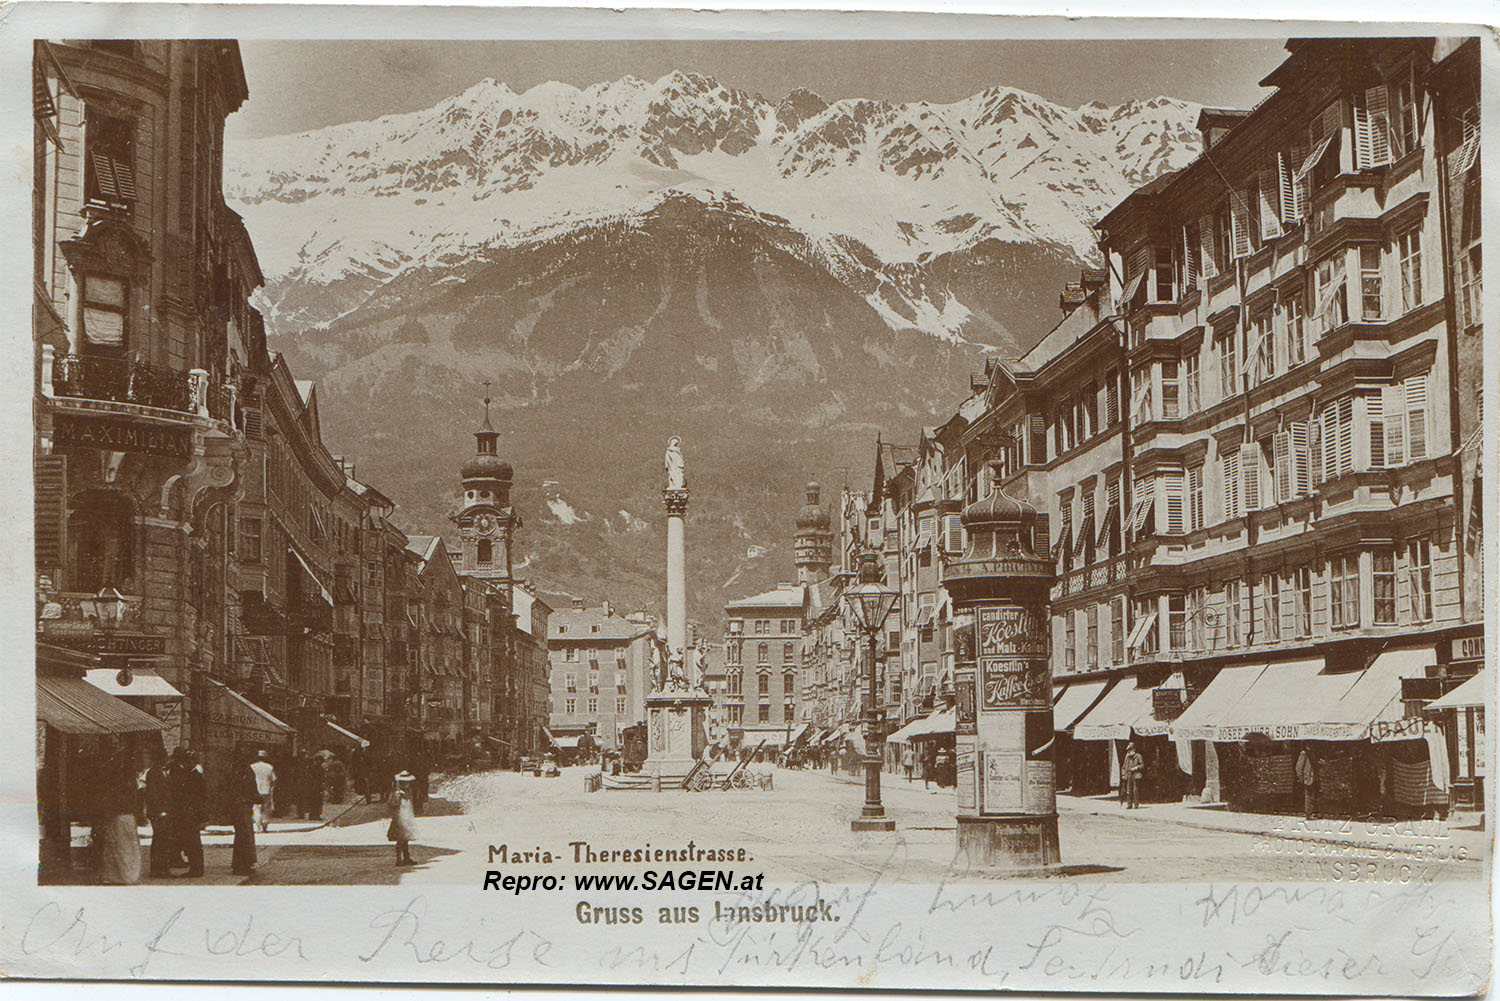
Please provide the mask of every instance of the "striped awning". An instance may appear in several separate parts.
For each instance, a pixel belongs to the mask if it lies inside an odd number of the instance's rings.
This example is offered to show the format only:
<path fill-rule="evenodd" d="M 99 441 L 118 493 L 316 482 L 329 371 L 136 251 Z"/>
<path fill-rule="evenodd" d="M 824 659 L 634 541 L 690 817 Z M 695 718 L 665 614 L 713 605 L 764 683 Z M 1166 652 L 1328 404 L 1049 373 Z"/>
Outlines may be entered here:
<path fill-rule="evenodd" d="M 82 678 L 41 676 L 36 678 L 36 714 L 38 720 L 63 732 L 77 734 L 126 734 L 166 730 L 166 723 L 97 688 Z"/>

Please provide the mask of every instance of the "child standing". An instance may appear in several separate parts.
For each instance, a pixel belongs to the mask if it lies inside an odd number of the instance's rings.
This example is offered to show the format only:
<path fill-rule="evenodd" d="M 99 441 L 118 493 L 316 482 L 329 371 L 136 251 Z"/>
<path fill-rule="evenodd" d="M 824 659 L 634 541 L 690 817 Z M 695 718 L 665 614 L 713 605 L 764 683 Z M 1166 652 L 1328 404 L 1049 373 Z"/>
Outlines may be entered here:
<path fill-rule="evenodd" d="M 413 795 L 415 776 L 404 770 L 394 777 L 394 790 L 390 799 L 390 809 L 391 819 L 386 838 L 396 844 L 396 865 L 401 866 L 415 864 L 409 852 L 409 842 L 416 837 Z"/>

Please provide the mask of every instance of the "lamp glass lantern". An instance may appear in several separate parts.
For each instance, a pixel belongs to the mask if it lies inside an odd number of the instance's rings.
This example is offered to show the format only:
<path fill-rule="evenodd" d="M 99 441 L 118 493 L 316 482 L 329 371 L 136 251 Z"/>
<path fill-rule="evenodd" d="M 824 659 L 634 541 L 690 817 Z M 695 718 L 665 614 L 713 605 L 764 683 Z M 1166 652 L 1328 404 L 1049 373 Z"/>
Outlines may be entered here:
<path fill-rule="evenodd" d="M 106 584 L 95 596 L 80 599 L 79 606 L 87 616 L 94 618 L 104 630 L 112 630 L 120 624 L 128 600 L 113 587 Z"/>
<path fill-rule="evenodd" d="M 899 595 L 897 591 L 887 588 L 880 583 L 871 581 L 856 586 L 845 593 L 846 607 L 850 621 L 860 631 L 870 635 L 877 632 L 891 612 Z"/>

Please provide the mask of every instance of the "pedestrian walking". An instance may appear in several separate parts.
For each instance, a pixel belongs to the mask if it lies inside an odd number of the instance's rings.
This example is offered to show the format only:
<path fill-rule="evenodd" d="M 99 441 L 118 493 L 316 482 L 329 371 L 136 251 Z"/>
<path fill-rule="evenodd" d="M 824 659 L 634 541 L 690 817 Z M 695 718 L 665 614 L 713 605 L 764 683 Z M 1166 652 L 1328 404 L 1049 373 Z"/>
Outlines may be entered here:
<path fill-rule="evenodd" d="M 302 760 L 300 769 L 302 793 L 302 811 L 301 816 L 305 819 L 321 821 L 325 796 L 326 780 L 323 762 L 318 757 L 310 756 Z"/>
<path fill-rule="evenodd" d="M 1317 802 L 1318 765 L 1315 756 L 1304 743 L 1295 766 L 1295 775 L 1302 791 L 1305 819 L 1311 820 L 1315 817 Z"/>
<path fill-rule="evenodd" d="M 146 811 L 152 834 L 149 850 L 149 874 L 154 878 L 164 878 L 171 875 L 171 865 L 178 855 L 178 850 L 172 841 L 171 832 L 170 802 L 171 796 L 167 763 L 158 748 L 158 755 L 146 772 Z"/>
<path fill-rule="evenodd" d="M 236 874 L 249 876 L 254 873 L 258 859 L 255 841 L 255 809 L 260 800 L 256 776 L 248 760 L 239 755 L 232 769 L 228 786 L 229 797 L 231 804 L 234 835 L 231 865 L 231 871 Z"/>
<path fill-rule="evenodd" d="M 258 830 L 263 833 L 268 830 L 270 815 L 277 778 L 276 772 L 264 750 L 257 751 L 255 762 L 250 766 L 256 781 L 258 800 L 254 810 L 255 824 Z"/>
<path fill-rule="evenodd" d="M 902 757 L 902 761 L 908 782 L 910 783 L 913 779 L 913 773 L 915 765 L 915 753 L 912 743 L 907 743 L 903 746 Z"/>
<path fill-rule="evenodd" d="M 1124 783 L 1126 791 L 1126 809 L 1139 809 L 1140 787 L 1144 772 L 1144 761 L 1133 742 L 1127 744 L 1125 758 L 1123 763 Z"/>
<path fill-rule="evenodd" d="M 386 837 L 396 845 L 396 865 L 403 866 L 416 864 L 410 855 L 409 844 L 416 836 L 415 813 L 413 798 L 417 777 L 408 771 L 404 770 L 394 777 L 394 788 L 390 797 L 390 812 L 391 818 Z"/>
<path fill-rule="evenodd" d="M 133 755 L 124 747 L 116 746 L 108 750 L 99 774 L 97 813 L 91 832 L 98 865 L 98 878 L 101 883 L 116 885 L 138 883 L 141 869 L 140 847 L 136 821 L 136 801 L 140 792 Z"/>
<path fill-rule="evenodd" d="M 206 819 L 207 784 L 201 766 L 191 752 L 180 746 L 173 752 L 173 761 L 168 773 L 170 796 L 170 824 L 173 842 L 187 856 L 188 877 L 200 877 L 204 875 L 204 855 L 201 840 L 201 829 Z"/>
<path fill-rule="evenodd" d="M 424 745 L 417 755 L 413 794 L 415 811 L 420 813 L 425 810 L 430 788 L 431 760 L 427 749 Z"/>

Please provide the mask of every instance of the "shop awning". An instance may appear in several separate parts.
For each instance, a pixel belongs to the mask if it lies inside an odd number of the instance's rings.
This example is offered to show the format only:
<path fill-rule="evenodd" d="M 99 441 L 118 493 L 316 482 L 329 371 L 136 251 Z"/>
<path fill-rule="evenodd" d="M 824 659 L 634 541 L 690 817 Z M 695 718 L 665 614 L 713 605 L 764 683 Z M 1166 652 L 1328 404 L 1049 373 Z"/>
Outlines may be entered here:
<path fill-rule="evenodd" d="M 1240 698 L 1246 694 L 1265 670 L 1265 664 L 1250 664 L 1224 668 L 1170 726 L 1168 731 L 1173 740 L 1192 739 L 1215 740 L 1215 729 L 1221 718 Z"/>
<path fill-rule="evenodd" d="M 1212 740 L 1243 741 L 1249 734 L 1257 733 L 1274 740 L 1357 740 L 1367 736 L 1371 719 L 1383 706 L 1369 697 L 1355 698 L 1346 703 L 1356 682 L 1369 672 L 1327 673 L 1322 657 L 1268 664 L 1250 687 L 1212 724 Z M 1366 712 L 1372 717 L 1357 722 L 1351 718 Z M 1366 710 L 1357 708 L 1372 703 L 1375 708 Z M 1399 681 L 1392 683 L 1398 695 Z"/>
<path fill-rule="evenodd" d="M 159 731 L 167 729 L 164 722 L 119 699 L 100 690 L 82 678 L 43 676 L 36 678 L 36 719 L 62 732 L 77 734 L 123 734 Z"/>
<path fill-rule="evenodd" d="M 1064 689 L 1053 705 L 1054 731 L 1063 732 L 1070 730 L 1075 724 L 1103 693 L 1108 683 L 1107 679 L 1074 683 Z"/>
<path fill-rule="evenodd" d="M 812 730 L 812 724 L 808 723 L 804 723 L 797 729 L 792 734 L 788 742 L 789 746 L 799 743 Z"/>
<path fill-rule="evenodd" d="M 208 685 L 209 701 L 208 716 L 213 729 L 235 740 L 252 741 L 259 738 L 283 741 L 294 733 L 295 729 L 220 682 L 212 679 L 205 679 Z"/>
<path fill-rule="evenodd" d="M 927 722 L 929 716 L 922 716 L 911 720 L 886 738 L 887 742 L 898 743 L 905 743 L 913 735 Z"/>
<path fill-rule="evenodd" d="M 1424 706 L 1425 711 L 1484 707 L 1486 703 L 1487 688 L 1486 673 L 1482 668 L 1477 674 L 1440 698 Z"/>
<path fill-rule="evenodd" d="M 368 740 L 341 726 L 329 720 L 324 720 L 325 726 L 344 741 L 361 748 L 367 748 L 371 745 Z"/>
<path fill-rule="evenodd" d="M 1137 687 L 1136 678 L 1121 678 L 1073 727 L 1074 740 L 1128 740 L 1137 721 L 1152 714 L 1152 687 Z"/>
<path fill-rule="evenodd" d="M 132 679 L 129 685 L 121 685 L 117 679 L 119 671 L 107 668 L 96 668 L 86 671 L 85 679 L 89 684 L 112 696 L 131 697 L 149 697 L 179 699 L 185 697 L 182 693 L 152 670 L 132 670 Z"/>
<path fill-rule="evenodd" d="M 1383 650 L 1365 671 L 1359 673 L 1345 695 L 1325 718 L 1327 737 L 1309 731 L 1307 739 L 1361 740 L 1371 736 L 1373 728 L 1382 723 L 1394 723 L 1402 719 L 1405 709 L 1402 699 L 1402 678 L 1426 677 L 1427 668 L 1436 664 L 1436 652 L 1433 646 Z"/>
<path fill-rule="evenodd" d="M 916 740 L 931 739 L 954 734 L 957 715 L 955 709 L 950 708 L 932 714 L 925 718 L 921 730 L 913 736 Z"/>
<path fill-rule="evenodd" d="M 742 744 L 753 748 L 764 742 L 766 747 L 780 747 L 787 743 L 785 729 L 767 730 L 761 730 L 745 729 Z"/>

